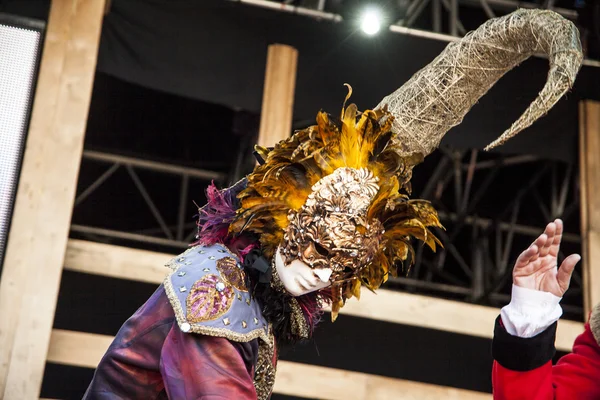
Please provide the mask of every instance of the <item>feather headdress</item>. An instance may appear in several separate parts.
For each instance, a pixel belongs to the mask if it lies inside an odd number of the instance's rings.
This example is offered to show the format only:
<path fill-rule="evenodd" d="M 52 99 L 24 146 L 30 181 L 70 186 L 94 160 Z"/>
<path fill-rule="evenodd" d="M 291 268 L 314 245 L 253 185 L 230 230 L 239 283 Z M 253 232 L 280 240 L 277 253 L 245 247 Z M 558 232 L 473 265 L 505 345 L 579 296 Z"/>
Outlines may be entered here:
<path fill-rule="evenodd" d="M 392 137 L 391 126 L 394 118 L 384 110 L 359 112 L 355 104 L 343 108 L 339 120 L 321 111 L 317 116 L 317 125 L 298 132 L 289 139 L 279 143 L 272 149 L 256 148 L 265 161 L 248 178 L 248 187 L 238 195 L 241 202 L 237 220 L 229 228 L 234 232 L 248 231 L 259 235 L 263 251 L 267 256 L 272 257 L 277 247 L 283 242 L 290 223 L 290 214 L 301 210 L 321 180 L 343 169 L 367 172 L 375 178 L 378 186 L 370 203 L 363 213 L 366 223 L 355 227 L 359 230 L 366 228 L 369 224 L 380 223 L 380 237 L 368 263 L 358 265 L 350 279 L 333 283 L 333 313 L 337 313 L 344 300 L 354 295 L 358 297 L 363 284 L 373 291 L 388 279 L 389 274 L 395 275 L 398 262 L 406 260 L 412 249 L 409 238 L 414 237 L 422 240 L 434 250 L 439 242 L 428 227 L 440 227 L 436 212 L 428 201 L 409 199 L 411 171 L 416 160 L 400 156 L 388 146 Z M 358 243 L 355 258 L 363 249 L 364 243 Z M 339 212 L 348 211 L 340 199 Z"/>

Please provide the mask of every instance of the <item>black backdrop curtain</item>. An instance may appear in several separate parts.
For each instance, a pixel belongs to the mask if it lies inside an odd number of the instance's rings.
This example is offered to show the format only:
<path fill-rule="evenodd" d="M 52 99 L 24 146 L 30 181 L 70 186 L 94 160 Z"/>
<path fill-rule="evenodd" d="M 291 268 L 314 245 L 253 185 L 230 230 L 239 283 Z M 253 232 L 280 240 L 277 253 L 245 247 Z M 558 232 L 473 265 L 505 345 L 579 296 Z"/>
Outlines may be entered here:
<path fill-rule="evenodd" d="M 148 87 L 231 107 L 258 113 L 260 109 L 267 45 L 275 42 L 293 45 L 299 50 L 299 65 L 294 117 L 296 121 L 312 121 L 319 108 L 337 114 L 345 94 L 343 83 L 350 83 L 354 89 L 353 101 L 362 109 L 374 107 L 381 98 L 401 85 L 436 56 L 446 46 L 445 42 L 385 32 L 376 37 L 364 37 L 351 23 L 322 21 L 222 0 L 114 0 L 103 29 L 98 69 L 122 79 Z M 546 59 L 534 58 L 508 74 L 474 108 L 461 125 L 450 132 L 444 143 L 463 148 L 484 146 L 496 137 L 516 119 L 542 87 L 548 70 Z M 502 148 L 503 152 L 536 154 L 548 158 L 570 161 L 577 156 L 577 101 L 582 98 L 600 97 L 599 68 L 584 67 L 573 92 L 532 128 Z"/>
<path fill-rule="evenodd" d="M 362 109 L 375 106 L 383 96 L 394 90 L 435 57 L 447 44 L 440 41 L 385 32 L 375 37 L 365 37 L 348 22 L 337 23 L 312 19 L 224 0 L 112 0 L 111 11 L 105 19 L 100 50 L 98 69 L 115 77 L 150 88 L 259 114 L 260 110 L 267 45 L 275 42 L 293 45 L 299 50 L 299 65 L 294 117 L 298 126 L 309 123 L 320 108 L 337 114 L 345 94 L 343 83 L 350 83 L 354 89 L 353 101 Z M 466 117 L 463 123 L 448 134 L 443 142 L 460 148 L 480 148 L 495 138 L 517 118 L 542 87 L 548 70 L 547 60 L 534 57 L 506 75 Z M 600 99 L 600 67 L 584 67 L 578 77 L 574 90 L 543 119 L 498 150 L 507 153 L 526 153 L 557 160 L 574 161 L 577 155 L 577 102 L 582 99 Z M 0 11 L 41 18 L 47 15 L 48 0 L 2 0 Z"/>

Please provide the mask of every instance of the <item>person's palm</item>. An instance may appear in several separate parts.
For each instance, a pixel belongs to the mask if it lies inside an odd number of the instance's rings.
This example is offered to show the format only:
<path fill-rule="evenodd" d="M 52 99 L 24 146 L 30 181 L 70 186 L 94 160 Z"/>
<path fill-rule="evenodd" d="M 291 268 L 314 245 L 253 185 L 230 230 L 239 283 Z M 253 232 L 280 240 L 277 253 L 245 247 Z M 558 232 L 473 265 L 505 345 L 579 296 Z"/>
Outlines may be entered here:
<path fill-rule="evenodd" d="M 517 286 L 542 291 L 549 292 L 559 297 L 563 297 L 569 286 L 571 276 L 575 266 L 581 257 L 576 254 L 571 255 L 564 260 L 560 268 L 557 268 L 557 260 L 563 229 L 563 222 L 558 218 L 557 220 L 547 225 L 546 230 L 533 242 L 531 246 L 520 255 L 513 270 L 513 283 Z"/>

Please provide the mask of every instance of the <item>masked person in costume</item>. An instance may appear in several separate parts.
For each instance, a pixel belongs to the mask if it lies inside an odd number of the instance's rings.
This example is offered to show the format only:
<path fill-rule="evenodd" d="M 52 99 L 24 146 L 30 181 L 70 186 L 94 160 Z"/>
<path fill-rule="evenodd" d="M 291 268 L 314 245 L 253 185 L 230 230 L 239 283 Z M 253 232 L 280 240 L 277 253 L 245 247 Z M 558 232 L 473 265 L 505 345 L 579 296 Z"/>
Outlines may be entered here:
<path fill-rule="evenodd" d="M 494 400 L 543 400 L 547 399 L 570 400 L 589 400 L 600 399 L 600 303 L 593 309 L 582 333 L 575 340 L 572 353 L 565 355 L 553 367 L 552 360 L 555 354 L 555 342 L 557 322 L 563 312 L 559 303 L 568 288 L 573 270 L 580 258 L 577 254 L 569 255 L 557 269 L 557 261 L 563 229 L 563 221 L 557 220 L 548 225 L 543 233 L 518 258 L 513 271 L 513 281 L 512 298 L 510 304 L 503 308 L 496 322 L 493 344 L 494 367 L 493 376 Z"/>
<path fill-rule="evenodd" d="M 168 264 L 172 271 L 150 299 L 123 325 L 98 367 L 84 398 L 269 399 L 274 383 L 278 346 L 310 337 L 324 307 L 330 306 L 334 320 L 347 299 L 359 296 L 362 285 L 373 291 L 412 259 L 411 238 L 418 238 L 434 250 L 438 241 L 428 228 L 440 226 L 436 213 L 427 201 L 409 199 L 412 169 L 437 147 L 444 134 L 458 123 L 485 92 L 508 71 L 535 53 L 547 54 L 551 67 L 545 87 L 519 120 L 491 146 L 499 145 L 546 113 L 572 85 L 582 60 L 578 33 L 573 24 L 551 11 L 523 10 L 490 21 L 458 42 L 451 43 L 436 59 L 373 109 L 359 112 L 354 104 L 345 106 L 338 118 L 319 111 L 315 125 L 300 131 L 270 149 L 257 148 L 258 165 L 250 175 L 229 189 L 208 188 L 208 204 L 200 210 L 198 243 Z"/>

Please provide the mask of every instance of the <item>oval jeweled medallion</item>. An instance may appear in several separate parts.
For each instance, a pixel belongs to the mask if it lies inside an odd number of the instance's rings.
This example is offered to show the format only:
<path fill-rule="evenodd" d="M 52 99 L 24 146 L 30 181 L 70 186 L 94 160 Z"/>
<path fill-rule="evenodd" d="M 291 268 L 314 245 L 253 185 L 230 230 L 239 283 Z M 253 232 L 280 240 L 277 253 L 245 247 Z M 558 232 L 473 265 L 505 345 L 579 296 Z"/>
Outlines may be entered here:
<path fill-rule="evenodd" d="M 243 270 L 238 267 L 238 263 L 234 258 L 230 257 L 226 257 L 218 260 L 216 263 L 217 270 L 220 272 L 222 279 L 238 290 L 243 292 L 247 292 L 248 290 L 245 283 L 245 275 Z"/>

